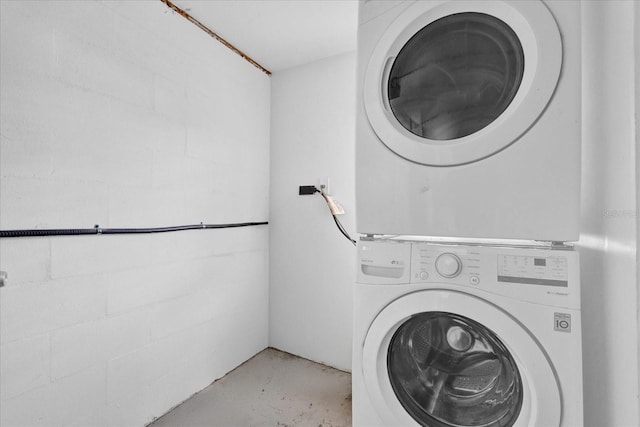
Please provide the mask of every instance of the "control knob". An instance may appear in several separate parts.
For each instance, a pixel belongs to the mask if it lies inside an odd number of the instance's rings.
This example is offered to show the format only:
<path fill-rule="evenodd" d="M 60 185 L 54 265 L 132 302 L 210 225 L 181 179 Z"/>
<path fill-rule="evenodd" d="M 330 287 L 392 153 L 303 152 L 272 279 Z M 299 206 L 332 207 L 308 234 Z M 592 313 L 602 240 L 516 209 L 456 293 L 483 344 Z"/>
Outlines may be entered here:
<path fill-rule="evenodd" d="M 436 270 L 442 277 L 449 278 L 453 278 L 459 275 L 462 269 L 462 263 L 458 256 L 452 253 L 442 253 L 436 260 L 435 266 Z"/>

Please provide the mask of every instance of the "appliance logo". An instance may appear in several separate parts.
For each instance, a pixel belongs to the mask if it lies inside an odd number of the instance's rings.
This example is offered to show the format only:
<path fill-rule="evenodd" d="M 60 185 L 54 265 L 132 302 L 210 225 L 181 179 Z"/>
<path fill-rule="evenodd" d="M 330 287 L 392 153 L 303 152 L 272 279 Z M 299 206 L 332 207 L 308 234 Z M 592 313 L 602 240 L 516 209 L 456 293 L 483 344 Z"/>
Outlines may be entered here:
<path fill-rule="evenodd" d="M 564 296 L 568 296 L 570 294 L 567 292 L 547 291 L 547 294 L 550 295 Z"/>
<path fill-rule="evenodd" d="M 570 333 L 571 331 L 571 315 L 567 313 L 554 313 L 554 331 Z"/>

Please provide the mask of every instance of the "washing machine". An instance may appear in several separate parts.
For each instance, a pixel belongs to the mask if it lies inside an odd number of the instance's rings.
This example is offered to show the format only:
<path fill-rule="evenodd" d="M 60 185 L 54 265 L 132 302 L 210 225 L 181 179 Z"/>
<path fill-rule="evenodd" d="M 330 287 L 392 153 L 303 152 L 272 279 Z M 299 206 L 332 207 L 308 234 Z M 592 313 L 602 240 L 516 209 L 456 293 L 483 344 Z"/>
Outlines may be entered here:
<path fill-rule="evenodd" d="M 353 368 L 353 423 L 354 427 L 391 426 L 497 426 L 562 427 L 583 426 L 580 288 L 578 254 L 568 247 L 534 246 L 510 246 L 364 239 L 359 242 L 357 283 L 355 290 Z"/>
<path fill-rule="evenodd" d="M 472 238 L 527 239 L 546 241 L 577 241 L 579 234 L 581 105 L 581 80 L 580 1 L 501 0 L 399 1 L 361 0 L 359 8 L 356 141 L 356 230 L 363 234 L 415 235 Z"/>

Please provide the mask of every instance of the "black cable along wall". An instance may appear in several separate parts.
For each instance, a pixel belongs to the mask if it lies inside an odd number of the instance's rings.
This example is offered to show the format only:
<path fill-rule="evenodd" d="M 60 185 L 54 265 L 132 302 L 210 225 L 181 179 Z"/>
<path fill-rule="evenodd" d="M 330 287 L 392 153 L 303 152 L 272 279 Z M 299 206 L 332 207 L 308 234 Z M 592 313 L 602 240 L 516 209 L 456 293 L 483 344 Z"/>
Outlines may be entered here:
<path fill-rule="evenodd" d="M 222 224 L 206 224 L 202 223 L 198 224 L 166 227 L 144 228 L 101 228 L 96 224 L 94 228 L 74 229 L 32 229 L 10 230 L 0 230 L 0 238 L 42 237 L 49 236 L 91 235 L 110 234 L 145 234 L 171 232 L 180 231 L 202 229 L 211 229 L 232 228 L 256 226 L 269 224 L 266 221 L 264 222 L 250 222 Z"/>

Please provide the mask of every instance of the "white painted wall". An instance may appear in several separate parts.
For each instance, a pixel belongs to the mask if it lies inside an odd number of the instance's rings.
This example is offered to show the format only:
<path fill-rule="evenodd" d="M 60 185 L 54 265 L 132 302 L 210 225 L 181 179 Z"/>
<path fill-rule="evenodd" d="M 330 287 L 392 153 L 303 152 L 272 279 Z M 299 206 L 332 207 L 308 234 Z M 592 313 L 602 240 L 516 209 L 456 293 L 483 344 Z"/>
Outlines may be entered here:
<path fill-rule="evenodd" d="M 352 308 L 352 286 L 355 275 L 355 248 L 337 229 L 321 196 L 298 196 L 298 185 L 319 185 L 319 179 L 329 177 L 331 193 L 347 212 L 339 218 L 355 239 L 354 157 L 355 107 L 355 53 L 348 53 L 272 74 L 271 177 L 270 204 L 270 315 L 269 342 L 271 346 L 348 371 L 351 367 Z"/>
<path fill-rule="evenodd" d="M 1 2 L 0 91 L 0 229 L 78 227 L 141 227 L 267 220 L 268 216 L 270 79 L 158 1 L 99 1 Z M 142 235 L 4 239 L 0 240 L 0 269 L 8 272 L 8 285 L 0 290 L 1 426 L 139 426 L 151 421 L 268 345 L 268 228 L 263 227 Z"/>
<path fill-rule="evenodd" d="M 636 298 L 636 302 L 639 314 L 637 317 L 638 325 L 636 332 L 636 339 L 640 347 L 640 251 L 638 251 L 638 243 L 640 240 L 640 228 L 637 224 L 637 222 L 640 217 L 640 197 L 638 196 L 640 179 L 640 41 L 640 12 L 640 8 L 636 4 L 634 8 L 635 15 L 634 16 L 635 22 L 634 26 L 635 53 L 635 127 L 636 180 L 636 237 L 636 287 L 637 291 Z M 637 360 L 638 378 L 638 390 L 640 390 L 640 353 Z M 637 419 L 640 420 L 640 402 L 637 402 L 636 409 L 637 415 Z"/>
<path fill-rule="evenodd" d="M 637 77 L 640 70 L 634 57 L 638 54 L 638 20 L 640 4 L 633 1 L 583 1 L 583 130 L 582 233 L 578 247 L 581 253 L 585 426 L 640 426 L 638 387 L 639 376 L 637 251 L 638 219 L 637 201 L 638 98 Z"/>

